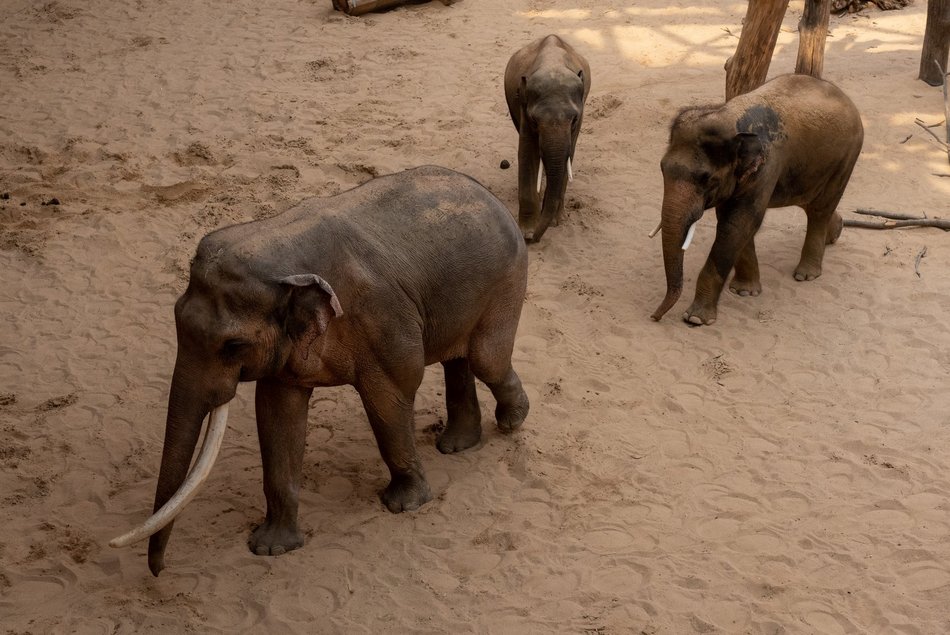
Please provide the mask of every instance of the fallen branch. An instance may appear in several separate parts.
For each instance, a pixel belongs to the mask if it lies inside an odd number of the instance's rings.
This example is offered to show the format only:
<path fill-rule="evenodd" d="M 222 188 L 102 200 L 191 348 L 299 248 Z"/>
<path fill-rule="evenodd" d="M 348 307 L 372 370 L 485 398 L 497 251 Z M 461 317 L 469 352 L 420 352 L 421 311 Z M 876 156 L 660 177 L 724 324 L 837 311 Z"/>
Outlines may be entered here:
<path fill-rule="evenodd" d="M 926 255 L 927 251 L 927 247 L 925 245 L 921 250 L 916 257 L 915 262 L 914 271 L 918 278 L 920 278 L 919 266 L 921 261 Z"/>
<path fill-rule="evenodd" d="M 882 211 L 867 209 L 859 209 L 855 209 L 855 213 L 862 215 L 875 216 L 895 220 L 918 220 L 927 218 L 926 213 L 922 216 L 915 216 L 898 212 Z"/>
<path fill-rule="evenodd" d="M 944 219 L 919 218 L 912 220 L 886 220 L 879 222 L 844 219 L 843 222 L 844 226 L 878 230 L 886 230 L 904 227 L 934 227 L 942 229 L 946 231 L 950 231 L 950 220 Z"/>
<path fill-rule="evenodd" d="M 919 126 L 931 136 L 941 147 L 950 152 L 950 146 L 945 142 L 940 139 L 930 128 L 936 126 L 930 126 L 926 125 L 923 121 L 919 119 L 915 119 L 915 123 Z"/>

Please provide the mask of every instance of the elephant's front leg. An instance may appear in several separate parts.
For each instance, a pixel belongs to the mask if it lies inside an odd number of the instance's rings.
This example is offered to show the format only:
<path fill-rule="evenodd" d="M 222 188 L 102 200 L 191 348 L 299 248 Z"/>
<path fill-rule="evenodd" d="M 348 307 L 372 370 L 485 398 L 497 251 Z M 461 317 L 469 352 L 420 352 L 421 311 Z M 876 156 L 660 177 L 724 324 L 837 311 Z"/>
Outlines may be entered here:
<path fill-rule="evenodd" d="M 721 213 L 717 210 L 718 220 L 715 240 L 706 262 L 697 279 L 696 295 L 692 304 L 684 314 L 684 320 L 694 325 L 713 324 L 717 317 L 718 302 L 727 277 L 736 265 L 739 256 L 751 241 L 761 223 L 765 211 L 764 206 L 761 210 L 735 209 Z M 743 263 L 748 267 L 748 262 Z"/>
<path fill-rule="evenodd" d="M 729 285 L 730 290 L 740 296 L 758 296 L 762 289 L 753 235 L 748 241 L 746 245 L 739 253 L 735 266 L 735 273 Z"/>
<path fill-rule="evenodd" d="M 297 524 L 299 493 L 306 438 L 307 412 L 312 389 L 284 384 L 271 378 L 257 381 L 255 403 L 258 433 L 262 457 L 264 480 L 264 490 L 267 506 L 265 521 L 252 532 L 248 543 L 251 551 L 258 555 L 279 555 L 302 546 L 303 539 Z"/>
<path fill-rule="evenodd" d="M 398 387 L 397 382 L 385 376 L 368 377 L 357 388 L 373 430 L 382 457 L 390 471 L 391 479 L 389 484 L 380 494 L 381 500 L 391 512 L 396 513 L 415 509 L 431 499 L 431 492 L 424 475 L 414 442 L 413 409 L 415 391 L 421 381 L 422 372 L 420 368 L 419 379 L 411 389 Z"/>
<path fill-rule="evenodd" d="M 540 175 L 540 154 L 537 136 L 531 133 L 527 122 L 522 122 L 521 130 L 519 136 L 518 162 L 519 168 L 518 186 L 519 198 L 519 211 L 518 222 L 526 241 L 531 243 L 534 239 L 534 229 L 537 224 L 541 207 L 541 199 L 539 189 Z"/>

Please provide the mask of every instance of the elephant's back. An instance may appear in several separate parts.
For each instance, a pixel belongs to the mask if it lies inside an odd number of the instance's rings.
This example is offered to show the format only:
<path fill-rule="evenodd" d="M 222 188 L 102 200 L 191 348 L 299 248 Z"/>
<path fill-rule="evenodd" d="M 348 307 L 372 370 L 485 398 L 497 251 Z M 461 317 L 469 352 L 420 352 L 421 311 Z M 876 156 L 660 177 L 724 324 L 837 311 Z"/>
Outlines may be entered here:
<path fill-rule="evenodd" d="M 424 251 L 428 244 L 439 250 L 466 245 L 474 241 L 486 241 L 496 245 L 506 245 L 514 249 L 523 248 L 523 241 L 516 223 L 505 205 L 486 188 L 467 175 L 437 166 L 423 166 L 399 173 L 380 177 L 350 191 L 338 195 L 328 210 L 347 217 L 355 224 L 372 232 L 393 250 Z"/>
<path fill-rule="evenodd" d="M 365 266 L 381 269 L 399 267 L 407 276 L 429 279 L 455 275 L 461 272 L 490 279 L 513 269 L 526 269 L 526 246 L 517 224 L 506 206 L 486 188 L 466 175 L 438 166 L 424 166 L 374 179 L 354 189 L 321 201 L 322 229 L 341 236 L 343 241 L 359 249 L 366 259 Z"/>
<path fill-rule="evenodd" d="M 829 120 L 833 120 L 842 131 L 851 134 L 863 129 L 859 112 L 855 104 L 843 90 L 829 81 L 802 74 L 789 74 L 776 77 L 748 94 L 751 99 L 765 99 L 778 109 L 792 113 L 806 122 L 810 117 L 818 127 Z"/>

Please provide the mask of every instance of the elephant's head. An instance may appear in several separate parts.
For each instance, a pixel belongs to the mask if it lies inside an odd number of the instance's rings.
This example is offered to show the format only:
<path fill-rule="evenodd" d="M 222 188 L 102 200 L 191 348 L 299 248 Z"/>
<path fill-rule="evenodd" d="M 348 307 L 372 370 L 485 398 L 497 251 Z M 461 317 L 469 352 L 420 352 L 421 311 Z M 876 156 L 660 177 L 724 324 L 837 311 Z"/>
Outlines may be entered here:
<path fill-rule="evenodd" d="M 155 576 L 164 568 L 164 553 L 174 520 L 209 473 L 220 445 L 227 419 L 227 407 L 241 381 L 252 381 L 278 373 L 296 351 L 306 355 L 326 330 L 331 319 L 343 313 L 336 295 L 328 283 L 315 274 L 261 275 L 235 250 L 229 252 L 225 230 L 204 237 L 192 262 L 189 285 L 174 307 L 178 347 L 168 402 L 165 438 L 153 514 L 143 525 L 112 541 L 112 546 L 123 546 L 150 536 L 148 555 L 150 569 Z M 210 412 L 211 416 L 203 447 L 190 473 L 189 467 L 204 419 Z"/>
<path fill-rule="evenodd" d="M 568 180 L 573 178 L 571 164 L 577 139 L 582 123 L 586 91 L 584 69 L 575 72 L 566 67 L 560 66 L 550 69 L 543 69 L 521 80 L 522 118 L 523 134 L 533 134 L 537 135 L 541 165 L 548 178 L 538 222 L 533 232 L 532 241 L 538 241 L 554 219 L 558 217 L 562 209 Z M 538 178 L 538 189 L 540 190 L 541 174 L 539 169 Z"/>
<path fill-rule="evenodd" d="M 747 186 L 764 161 L 764 145 L 756 133 L 738 132 L 735 120 L 727 117 L 720 106 L 688 109 L 681 112 L 672 123 L 668 147 L 661 163 L 664 185 L 661 219 L 663 253 L 667 284 L 666 296 L 651 318 L 658 321 L 677 301 L 682 291 L 684 252 L 691 242 L 695 224 L 709 208 L 719 205 Z"/>

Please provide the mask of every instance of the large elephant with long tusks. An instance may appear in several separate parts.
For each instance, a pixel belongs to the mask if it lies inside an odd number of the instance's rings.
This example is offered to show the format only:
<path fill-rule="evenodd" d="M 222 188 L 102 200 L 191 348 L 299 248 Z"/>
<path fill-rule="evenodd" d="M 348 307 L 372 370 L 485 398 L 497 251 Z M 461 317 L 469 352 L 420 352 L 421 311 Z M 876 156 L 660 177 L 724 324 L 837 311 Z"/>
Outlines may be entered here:
<path fill-rule="evenodd" d="M 228 405 L 241 381 L 256 381 L 256 411 L 267 507 L 265 520 L 251 535 L 248 546 L 258 555 L 278 555 L 303 545 L 297 519 L 309 400 L 314 387 L 352 384 L 360 396 L 391 478 L 380 499 L 392 513 L 418 508 L 432 497 L 414 443 L 413 402 L 427 364 L 441 363 L 445 374 L 447 423 L 436 444 L 440 452 L 459 452 L 480 442 L 481 418 L 474 380 L 485 382 L 496 400 L 496 425 L 506 433 L 521 425 L 529 411 L 528 399 L 510 361 L 526 287 L 527 251 L 520 231 L 505 205 L 472 178 L 443 168 L 423 167 L 376 179 L 334 197 L 311 199 L 273 218 L 223 228 L 202 238 L 192 263 L 188 287 L 175 306 L 178 352 L 169 395 L 165 438 L 153 514 L 144 524 L 110 543 L 118 547 L 150 536 L 148 556 L 150 571 L 160 573 L 173 521 L 209 473 L 225 432 Z M 210 422 L 196 466 L 188 468 L 205 419 L 210 412 Z"/>
<path fill-rule="evenodd" d="M 519 220 L 526 242 L 538 242 L 551 223 L 559 222 L 563 209 L 567 182 L 573 179 L 572 164 L 577 140 L 583 120 L 584 106 L 592 83 L 588 62 L 558 35 L 550 35 L 533 42 L 516 52 L 509 60 L 504 74 L 504 88 L 510 115 L 519 134 L 518 158 Z M 540 196 L 543 172 L 547 178 L 542 205 Z"/>
<path fill-rule="evenodd" d="M 716 320 L 719 297 L 731 270 L 736 269 L 729 289 L 742 296 L 759 295 L 761 288 L 754 238 L 768 208 L 800 205 L 807 214 L 807 229 L 799 263 L 794 272 L 795 280 L 813 280 L 821 274 L 825 247 L 839 238 L 843 222 L 836 210 L 863 145 L 863 128 L 859 112 L 851 100 L 832 83 L 803 75 L 784 75 L 771 80 L 754 91 L 736 97 L 722 105 L 694 107 L 682 110 L 672 123 L 667 151 L 661 161 L 664 189 L 660 224 L 651 236 L 662 230 L 662 244 L 667 284 L 666 296 L 651 318 L 658 320 L 676 303 L 682 291 L 684 252 L 691 242 L 697 222 L 708 208 L 716 208 L 717 226 L 713 247 L 698 277 L 694 301 L 682 317 L 691 324 L 710 324 Z"/>

